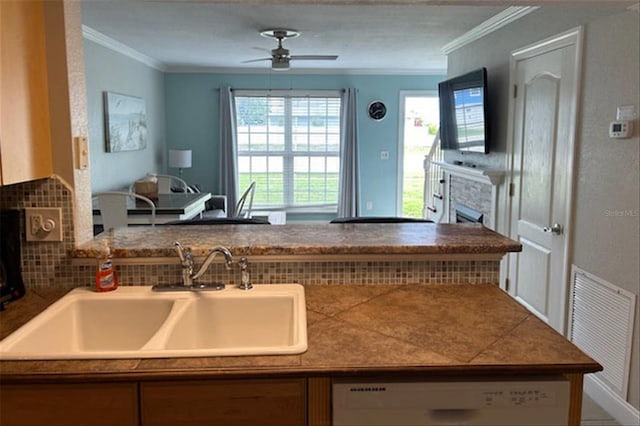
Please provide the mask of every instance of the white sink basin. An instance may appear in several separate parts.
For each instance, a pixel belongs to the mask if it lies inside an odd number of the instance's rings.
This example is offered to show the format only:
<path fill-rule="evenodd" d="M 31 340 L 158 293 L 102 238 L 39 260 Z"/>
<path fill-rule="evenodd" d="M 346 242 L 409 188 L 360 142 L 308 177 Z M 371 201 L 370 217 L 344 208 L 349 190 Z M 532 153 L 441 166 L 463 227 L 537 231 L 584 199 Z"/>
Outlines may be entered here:
<path fill-rule="evenodd" d="M 88 288 L 75 289 L 22 327 L 0 342 L 0 359 L 84 359 L 251 355 L 298 354 L 307 350 L 306 315 L 304 288 L 296 284 L 279 284 L 275 285 L 257 285 L 247 292 L 230 286 L 220 291 L 155 293 L 149 286 L 121 287 L 111 293 L 97 293 Z"/>
<path fill-rule="evenodd" d="M 233 351 L 238 347 L 255 348 L 251 351 L 260 352 L 260 348 L 279 347 L 287 347 L 293 344 L 295 339 L 294 318 L 294 300 L 286 294 L 256 294 L 256 297 L 227 297 L 203 298 L 193 301 L 173 323 L 165 340 L 165 347 L 172 350 L 179 349 L 198 350 L 202 348 L 216 348 L 222 352 Z"/>

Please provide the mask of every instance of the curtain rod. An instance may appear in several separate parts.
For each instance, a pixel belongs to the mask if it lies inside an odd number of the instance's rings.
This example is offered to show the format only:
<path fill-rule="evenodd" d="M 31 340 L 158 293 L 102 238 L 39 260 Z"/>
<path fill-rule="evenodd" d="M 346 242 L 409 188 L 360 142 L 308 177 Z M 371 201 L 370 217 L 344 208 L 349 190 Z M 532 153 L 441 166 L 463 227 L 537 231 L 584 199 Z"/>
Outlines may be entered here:
<path fill-rule="evenodd" d="M 256 88 L 252 89 L 248 88 L 236 88 L 238 89 L 231 88 L 230 91 L 269 91 L 267 92 L 276 91 L 337 91 L 344 92 L 347 90 L 343 88 L 333 89 L 274 89 Z M 220 91 L 220 88 L 214 88 L 215 91 Z M 360 89 L 355 89 L 358 90 Z"/>

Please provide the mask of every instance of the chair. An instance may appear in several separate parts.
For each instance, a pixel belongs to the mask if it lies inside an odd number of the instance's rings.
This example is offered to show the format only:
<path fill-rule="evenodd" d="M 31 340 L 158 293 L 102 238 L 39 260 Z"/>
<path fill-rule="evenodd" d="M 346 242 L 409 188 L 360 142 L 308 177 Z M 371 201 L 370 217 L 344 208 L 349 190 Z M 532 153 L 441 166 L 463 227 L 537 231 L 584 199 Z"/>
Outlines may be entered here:
<path fill-rule="evenodd" d="M 177 182 L 179 190 L 174 192 L 194 193 L 199 192 L 198 190 L 188 184 L 186 181 L 179 177 L 171 175 L 160 174 L 156 174 L 158 181 L 158 192 L 163 194 L 172 193 L 174 188 L 173 184 Z"/>
<path fill-rule="evenodd" d="M 132 192 L 116 191 L 110 191 L 94 194 L 93 199 L 97 200 L 101 215 L 104 229 L 118 228 L 128 226 L 128 202 L 132 197 L 135 201 L 139 200 L 147 204 L 151 210 L 150 225 L 154 226 L 156 217 L 155 206 L 152 200 L 144 196 Z"/>
<path fill-rule="evenodd" d="M 337 218 L 330 221 L 331 224 L 340 223 L 432 223 L 434 222 L 428 219 L 424 219 L 405 217 L 349 217 Z"/>
<path fill-rule="evenodd" d="M 152 175 L 156 177 L 158 185 L 158 194 L 170 194 L 174 192 L 189 193 L 198 193 L 200 192 L 198 188 L 194 186 L 189 185 L 186 181 L 179 177 L 170 175 L 150 173 L 147 175 Z M 129 190 L 131 192 L 135 192 L 135 181 L 130 185 Z M 174 186 L 174 182 L 178 184 L 178 187 Z M 177 188 L 177 191 L 174 191 L 174 188 Z"/>
<path fill-rule="evenodd" d="M 248 188 L 244 192 L 241 196 L 236 204 L 232 217 L 236 218 L 240 217 L 247 218 L 251 218 L 251 212 L 253 205 L 253 201 L 256 184 L 256 182 L 252 181 Z M 243 209 L 246 203 L 247 198 L 249 198 L 248 208 L 243 213 Z"/>

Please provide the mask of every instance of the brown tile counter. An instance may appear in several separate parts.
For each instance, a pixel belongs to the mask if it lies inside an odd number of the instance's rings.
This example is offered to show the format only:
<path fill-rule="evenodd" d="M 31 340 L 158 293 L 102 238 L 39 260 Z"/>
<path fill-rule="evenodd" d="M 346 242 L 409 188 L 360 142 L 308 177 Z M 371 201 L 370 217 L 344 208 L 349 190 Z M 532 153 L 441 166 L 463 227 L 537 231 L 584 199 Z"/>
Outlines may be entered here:
<path fill-rule="evenodd" d="M 153 359 L 41 361 L 0 361 L 2 383 L 37 381 L 62 381 L 83 378 L 99 381 L 110 380 L 141 380 L 157 378 L 258 376 L 359 375 L 409 374 L 413 377 L 430 377 L 434 375 L 454 375 L 465 376 L 515 374 L 521 375 L 580 374 L 599 371 L 602 367 L 494 285 L 415 285 L 393 286 L 313 285 L 305 286 L 308 317 L 308 350 L 300 355 Z M 12 303 L 0 316 L 0 331 L 3 338 L 62 295 L 51 290 L 46 296 L 32 294 L 26 299 Z"/>
<path fill-rule="evenodd" d="M 301 355 L 96 360 L 0 361 L 1 404 L 0 423 L 20 425 L 82 425 L 211 424 L 294 425 L 327 426 L 332 424 L 332 383 L 338 379 L 391 381 L 395 380 L 449 382 L 487 381 L 494 382 L 517 380 L 524 382 L 560 381 L 568 392 L 567 425 L 580 425 L 583 374 L 601 370 L 601 366 L 529 312 L 495 285 L 305 285 L 307 308 L 308 350 Z M 59 297 L 63 292 L 50 291 L 39 294 L 35 292 L 9 306 L 7 311 L 0 313 L 0 332 L 5 336 Z M 244 405 L 250 399 L 251 411 Z"/>
<path fill-rule="evenodd" d="M 222 245 L 230 249 L 235 256 L 325 256 L 378 255 L 382 256 L 403 255 L 502 255 L 507 252 L 516 252 L 521 250 L 520 244 L 478 224 L 455 224 L 401 223 L 397 224 L 316 224 L 272 226 L 264 225 L 163 226 L 149 227 L 132 227 L 114 230 L 110 237 L 113 254 L 117 258 L 176 257 L 172 243 L 178 240 L 185 246 L 191 248 L 195 256 L 205 256 L 213 246 Z M 104 232 L 90 242 L 76 249 L 72 255 L 76 258 L 94 258 L 98 255 L 102 240 L 108 236 Z"/>

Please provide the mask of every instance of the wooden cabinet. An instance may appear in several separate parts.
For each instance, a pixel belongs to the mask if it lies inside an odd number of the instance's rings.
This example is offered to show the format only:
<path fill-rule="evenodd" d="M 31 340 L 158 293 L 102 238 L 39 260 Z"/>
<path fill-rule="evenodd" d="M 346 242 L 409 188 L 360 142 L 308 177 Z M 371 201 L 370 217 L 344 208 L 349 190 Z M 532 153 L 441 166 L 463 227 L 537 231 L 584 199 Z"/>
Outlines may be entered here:
<path fill-rule="evenodd" d="M 46 177 L 53 173 L 51 145 L 50 117 L 48 87 L 45 5 L 43 1 L 1 0 L 0 5 L 0 174 L 0 184 L 5 185 Z"/>
<path fill-rule="evenodd" d="M 307 382 L 306 378 L 282 379 L 198 380 L 47 384 L 2 384 L 0 389 L 0 425 L 23 426 L 111 426 L 148 425 L 193 426 L 204 425 L 301 426 L 307 424 Z"/>
<path fill-rule="evenodd" d="M 0 398 L 0 424 L 16 426 L 58 426 L 111 426 L 116 425 L 125 426 L 138 424 L 138 383 L 79 383 L 77 384 L 39 384 L 1 385 Z"/>
<path fill-rule="evenodd" d="M 147 426 L 176 426 L 221 425 L 284 426 L 288 425 L 297 426 L 306 424 L 306 379 L 264 379 L 157 382 L 144 382 L 140 384 L 140 394 L 141 424 Z"/>

